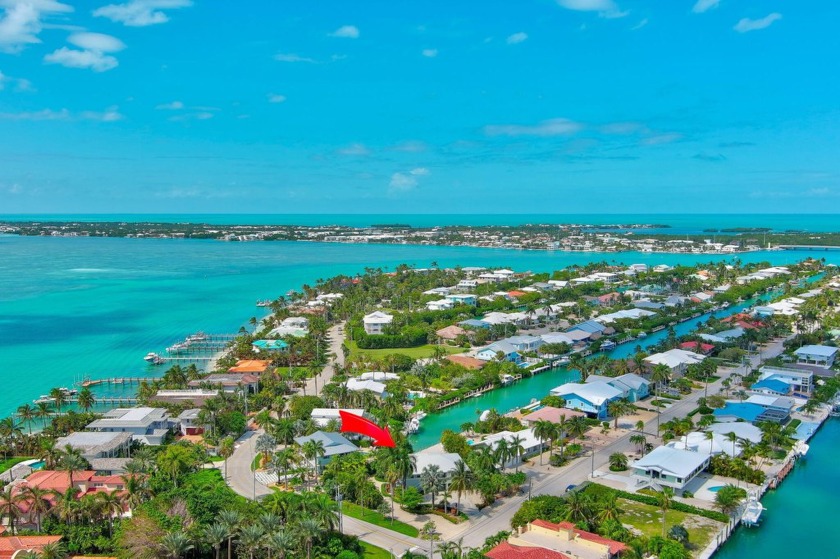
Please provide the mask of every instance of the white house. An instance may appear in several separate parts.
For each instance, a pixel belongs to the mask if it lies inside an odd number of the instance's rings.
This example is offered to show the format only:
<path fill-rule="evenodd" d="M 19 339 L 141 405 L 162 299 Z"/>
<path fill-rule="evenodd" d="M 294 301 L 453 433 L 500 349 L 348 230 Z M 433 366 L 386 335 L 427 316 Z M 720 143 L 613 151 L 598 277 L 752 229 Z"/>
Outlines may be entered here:
<path fill-rule="evenodd" d="M 665 352 L 657 353 L 645 358 L 644 361 L 653 366 L 662 364 L 667 366 L 672 372 L 680 375 L 684 373 L 688 365 L 699 363 L 703 361 L 707 356 L 700 354 L 680 349 L 672 349 Z"/>
<path fill-rule="evenodd" d="M 672 448 L 665 446 L 660 446 L 638 460 L 633 465 L 633 477 L 636 489 L 646 486 L 670 487 L 680 492 L 691 481 L 707 467 L 710 461 L 710 455 Z"/>
<path fill-rule="evenodd" d="M 437 466 L 444 476 L 447 487 L 453 473 L 457 466 L 457 463 L 463 461 L 461 457 L 457 453 L 435 452 L 429 452 L 425 451 L 412 454 L 413 459 L 413 471 L 407 480 L 408 484 L 416 487 L 420 487 L 420 481 L 423 470 L 430 466 Z"/>
<path fill-rule="evenodd" d="M 508 445 L 512 445 L 517 440 L 524 451 L 519 458 L 514 457 L 509 459 L 504 465 L 507 469 L 519 463 L 526 458 L 538 452 L 541 447 L 541 440 L 535 436 L 533 429 L 526 429 L 518 432 L 507 431 L 503 431 L 494 434 L 488 435 L 481 440 L 474 443 L 474 447 L 486 446 L 495 451 L 498 445 L 501 440 L 506 440 Z"/>
<path fill-rule="evenodd" d="M 460 294 L 451 294 L 446 296 L 445 298 L 453 303 L 453 304 L 476 305 L 478 297 L 474 294 L 466 293 Z"/>
<path fill-rule="evenodd" d="M 387 394 L 386 389 L 386 385 L 382 382 L 371 380 L 364 380 L 356 378 L 349 378 L 344 384 L 348 390 L 356 392 L 366 390 L 368 390 L 380 397 L 385 397 Z"/>
<path fill-rule="evenodd" d="M 286 318 L 276 327 L 270 332 L 270 336 L 280 336 L 304 337 L 307 335 L 309 323 L 308 318 L 296 316 Z"/>
<path fill-rule="evenodd" d="M 316 408 L 312 410 L 310 417 L 315 425 L 320 428 L 327 426 L 332 421 L 336 421 L 341 422 L 341 417 L 339 412 L 342 411 L 363 417 L 365 410 L 359 409 L 346 409 L 324 408 Z"/>
<path fill-rule="evenodd" d="M 821 345 L 805 345 L 793 352 L 797 358 L 799 363 L 806 364 L 815 365 L 826 368 L 831 368 L 835 361 L 838 351 L 837 347 Z"/>
<path fill-rule="evenodd" d="M 177 424 L 177 420 L 172 419 L 165 408 L 139 407 L 137 408 L 120 408 L 111 410 L 98 419 L 87 425 L 86 430 L 111 433 L 129 433 L 134 441 L 152 445 L 161 445 L 167 433 Z"/>
<path fill-rule="evenodd" d="M 370 335 L 377 335 L 382 334 L 386 326 L 392 323 L 394 317 L 391 315 L 381 311 L 375 311 L 363 317 L 364 331 Z"/>
<path fill-rule="evenodd" d="M 426 309 L 432 311 L 436 311 L 447 310 L 453 308 L 455 304 L 453 300 L 447 299 L 439 299 L 441 300 L 430 301 L 426 303 Z"/>

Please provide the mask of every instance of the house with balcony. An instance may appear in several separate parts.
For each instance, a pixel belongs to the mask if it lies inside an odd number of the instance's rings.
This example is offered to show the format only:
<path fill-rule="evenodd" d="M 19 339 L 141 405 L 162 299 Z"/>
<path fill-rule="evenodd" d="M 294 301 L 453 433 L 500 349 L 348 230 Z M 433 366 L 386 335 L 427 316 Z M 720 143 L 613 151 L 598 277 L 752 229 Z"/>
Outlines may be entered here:
<path fill-rule="evenodd" d="M 133 441 L 151 445 L 159 445 L 163 443 L 166 436 L 178 423 L 177 419 L 171 418 L 167 410 L 163 408 L 138 407 L 136 408 L 120 408 L 108 411 L 99 419 L 94 421 L 86 426 L 86 430 L 107 433 L 130 433 Z"/>

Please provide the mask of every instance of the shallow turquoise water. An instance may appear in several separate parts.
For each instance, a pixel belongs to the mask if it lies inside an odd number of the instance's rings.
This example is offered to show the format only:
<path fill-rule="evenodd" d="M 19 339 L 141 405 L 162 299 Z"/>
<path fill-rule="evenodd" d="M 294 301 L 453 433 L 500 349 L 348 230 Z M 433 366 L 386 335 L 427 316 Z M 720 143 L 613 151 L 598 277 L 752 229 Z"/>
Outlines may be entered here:
<path fill-rule="evenodd" d="M 817 559 L 833 559 L 840 556 L 840 541 L 837 537 L 837 489 L 840 485 L 840 444 L 840 422 L 831 418 L 812 439 L 810 451 L 805 459 L 800 461 L 777 490 L 769 491 L 761 501 L 767 509 L 763 514 L 760 526 L 753 528 L 739 527 L 714 558 L 719 559 L 743 559 L 747 558 L 776 559 L 789 559 L 793 557 L 805 557 Z"/>

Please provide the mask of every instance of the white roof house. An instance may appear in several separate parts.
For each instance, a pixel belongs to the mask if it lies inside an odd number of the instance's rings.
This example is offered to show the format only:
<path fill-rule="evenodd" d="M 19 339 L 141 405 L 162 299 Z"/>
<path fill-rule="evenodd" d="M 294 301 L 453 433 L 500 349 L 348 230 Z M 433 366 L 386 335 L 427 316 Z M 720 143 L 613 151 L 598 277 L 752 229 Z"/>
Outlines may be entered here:
<path fill-rule="evenodd" d="M 661 364 L 665 365 L 673 371 L 682 373 L 688 365 L 698 363 L 704 360 L 707 356 L 689 351 L 678 349 L 672 349 L 665 352 L 654 354 L 645 358 L 644 361 L 654 366 Z"/>
<path fill-rule="evenodd" d="M 372 380 L 363 380 L 356 378 L 349 378 L 344 384 L 347 389 L 351 391 L 359 391 L 368 390 L 382 397 L 386 394 L 386 386 L 384 383 Z"/>
<path fill-rule="evenodd" d="M 488 435 L 481 440 L 474 443 L 474 446 L 485 446 L 495 450 L 501 440 L 506 440 L 509 444 L 517 437 L 519 437 L 521 446 L 524 450 L 523 458 L 538 452 L 541 446 L 541 441 L 535 436 L 533 428 L 515 432 L 509 431 L 502 431 L 498 433 Z M 505 465 L 505 467 L 511 467 L 520 461 L 515 458 L 511 458 Z"/>
<path fill-rule="evenodd" d="M 173 420 L 165 408 L 138 407 L 136 408 L 118 408 L 105 413 L 103 417 L 87 425 L 86 429 L 93 431 L 106 432 L 122 432 L 131 434 L 133 440 L 144 444 L 155 445 L 160 445 L 170 429 L 177 424 L 177 420 Z"/>
<path fill-rule="evenodd" d="M 712 438 L 707 438 L 706 432 L 692 432 L 675 440 L 669 442 L 666 446 L 677 449 L 686 450 L 707 455 L 726 454 L 729 456 L 738 456 L 741 452 L 741 446 L 737 441 L 733 444 L 725 435 L 710 431 Z"/>
<path fill-rule="evenodd" d="M 360 380 L 371 380 L 381 382 L 392 380 L 396 380 L 400 378 L 399 374 L 388 372 L 376 371 L 372 371 L 363 373 L 357 377 Z"/>
<path fill-rule="evenodd" d="M 761 442 L 762 438 L 762 430 L 751 423 L 745 422 L 729 422 L 727 423 L 717 423 L 713 424 L 706 429 L 707 430 L 724 436 L 733 431 L 739 439 L 744 439 L 756 444 Z"/>
<path fill-rule="evenodd" d="M 834 364 L 838 351 L 837 347 L 821 345 L 805 345 L 794 351 L 799 363 L 812 364 L 824 367 L 829 368 Z"/>
<path fill-rule="evenodd" d="M 594 318 L 594 320 L 603 324 L 608 324 L 620 319 L 636 320 L 654 315 L 657 313 L 642 309 L 636 308 L 634 309 L 622 310 L 612 313 L 601 315 Z"/>
<path fill-rule="evenodd" d="M 344 411 L 355 415 L 362 416 L 364 415 L 365 411 L 361 409 L 348 409 L 344 408 L 340 409 L 330 408 L 314 408 L 311 413 L 311 419 L 316 426 L 320 427 L 324 427 L 334 420 L 341 422 L 340 411 Z"/>
<path fill-rule="evenodd" d="M 454 307 L 454 301 L 449 299 L 439 299 L 441 300 L 430 301 L 426 303 L 426 308 L 431 311 L 435 311 L 446 310 L 450 309 Z"/>
<path fill-rule="evenodd" d="M 623 391 L 604 382 L 599 381 L 585 384 L 577 383 L 567 383 L 551 390 L 549 394 L 564 397 L 570 395 L 577 395 L 598 407 L 611 400 L 622 397 Z"/>
<path fill-rule="evenodd" d="M 680 491 L 695 477 L 707 467 L 710 461 L 710 455 L 672 448 L 665 446 L 660 446 L 638 460 L 633 464 L 635 484 L 637 488 L 647 485 L 667 486 Z"/>
<path fill-rule="evenodd" d="M 461 456 L 456 453 L 436 452 L 431 452 L 423 451 L 410 455 L 414 458 L 413 471 L 412 475 L 407 480 L 409 484 L 415 485 L 419 485 L 419 481 L 423 471 L 430 466 L 437 466 L 448 482 L 451 473 L 456 469 L 457 462 L 463 462 Z"/>
<path fill-rule="evenodd" d="M 309 320 L 305 317 L 294 316 L 285 319 L 276 327 L 270 332 L 270 335 L 277 336 L 282 336 L 305 337 L 308 331 Z"/>
<path fill-rule="evenodd" d="M 375 311 L 363 317 L 363 321 L 365 332 L 372 335 L 382 334 L 385 326 L 386 326 L 392 323 L 394 317 L 391 315 L 381 311 Z"/>

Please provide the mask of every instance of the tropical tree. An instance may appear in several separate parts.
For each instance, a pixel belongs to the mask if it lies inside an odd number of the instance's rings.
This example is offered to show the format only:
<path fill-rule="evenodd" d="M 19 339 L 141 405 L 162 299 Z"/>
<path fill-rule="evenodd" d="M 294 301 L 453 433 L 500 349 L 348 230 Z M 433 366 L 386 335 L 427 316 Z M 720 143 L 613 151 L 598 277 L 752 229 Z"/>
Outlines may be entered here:
<path fill-rule="evenodd" d="M 188 472 L 196 466 L 195 459 L 189 448 L 177 444 L 170 445 L 162 452 L 157 456 L 157 464 L 160 469 L 171 477 L 175 487 L 178 487 L 178 478 L 183 474 Z"/>
<path fill-rule="evenodd" d="M 79 408 L 86 412 L 90 411 L 94 406 L 96 402 L 96 399 L 93 393 L 89 387 L 85 386 L 79 391 L 78 396 L 77 404 Z"/>
<path fill-rule="evenodd" d="M 305 546 L 307 559 L 311 559 L 311 555 L 313 543 L 321 533 L 323 526 L 316 519 L 309 517 L 305 517 L 298 523 L 298 529 Z"/>
<path fill-rule="evenodd" d="M 49 398 L 51 399 L 57 410 L 58 415 L 61 415 L 61 410 L 63 405 L 67 402 L 68 396 L 65 390 L 63 390 L 60 388 L 52 388 L 49 392 Z"/>
<path fill-rule="evenodd" d="M 662 513 L 662 537 L 666 537 L 666 513 L 671 507 L 674 496 L 674 492 L 672 488 L 668 487 L 663 487 L 661 492 L 657 496 L 659 507 Z"/>
<path fill-rule="evenodd" d="M 215 559 L 220 559 L 220 553 L 222 544 L 224 543 L 228 536 L 228 531 L 225 525 L 217 522 L 217 523 L 206 525 L 203 530 L 203 541 L 214 549 Z"/>
<path fill-rule="evenodd" d="M 50 490 L 42 489 L 34 485 L 24 484 L 20 491 L 20 500 L 27 503 L 30 522 L 35 521 L 37 531 L 41 533 L 41 522 L 43 515 L 47 514 L 52 508 L 52 504 L 48 498 L 51 494 Z"/>
<path fill-rule="evenodd" d="M 474 478 L 472 473 L 462 459 L 454 463 L 454 468 L 450 474 L 449 490 L 455 492 L 457 499 L 457 511 L 460 512 L 461 510 L 460 506 L 462 494 L 472 491 L 474 484 Z"/>
<path fill-rule="evenodd" d="M 277 445 L 276 439 L 271 435 L 267 433 L 263 433 L 256 438 L 255 451 L 261 454 L 263 463 L 267 461 L 270 455 L 275 449 Z"/>
<path fill-rule="evenodd" d="M 195 547 L 194 546 L 188 535 L 180 531 L 174 531 L 165 534 L 161 539 L 158 545 L 159 549 L 159 556 L 163 559 L 180 559 Z"/>
<path fill-rule="evenodd" d="M 18 418 L 22 421 L 27 424 L 29 434 L 31 437 L 32 431 L 32 423 L 36 416 L 36 409 L 27 403 L 18 407 L 16 411 Z"/>
<path fill-rule="evenodd" d="M 724 513 L 731 516 L 739 507 L 745 491 L 730 484 L 718 490 L 715 495 L 715 506 Z"/>
<path fill-rule="evenodd" d="M 11 535 L 15 535 L 15 521 L 22 516 L 22 511 L 20 507 L 21 497 L 13 492 L 13 487 L 9 486 L 0 493 L 0 518 L 6 518 Z"/>
<path fill-rule="evenodd" d="M 524 456 L 525 450 L 522 444 L 524 439 L 518 434 L 514 434 L 510 440 L 508 452 L 510 457 L 516 461 L 516 466 L 515 470 L 518 472 L 519 465 L 523 456 Z"/>
<path fill-rule="evenodd" d="M 322 440 L 311 439 L 304 442 L 301 448 L 304 455 L 312 464 L 314 473 L 314 480 L 317 485 L 318 482 L 318 476 L 319 468 L 318 466 L 320 458 L 324 456 L 326 451 Z"/>
<path fill-rule="evenodd" d="M 69 486 L 72 488 L 74 484 L 73 476 L 74 472 L 82 471 L 90 467 L 86 459 L 83 458 L 79 451 L 68 444 L 61 453 L 58 463 L 56 467 L 59 471 L 67 471 L 69 478 Z"/>
<path fill-rule="evenodd" d="M 611 400 L 607 405 L 607 413 L 614 418 L 614 429 L 618 429 L 618 422 L 620 417 L 629 413 L 632 409 L 632 407 L 626 399 Z"/>
<path fill-rule="evenodd" d="M 627 469 L 628 462 L 628 458 L 625 454 L 620 452 L 610 454 L 609 459 L 610 469 L 614 471 L 623 471 Z"/>
<path fill-rule="evenodd" d="M 223 510 L 219 513 L 218 520 L 219 524 L 224 527 L 226 532 L 227 546 L 227 551 L 228 559 L 232 559 L 232 550 L 233 540 L 237 537 L 240 526 L 243 520 L 243 516 L 239 511 L 230 509 L 231 510 Z"/>
<path fill-rule="evenodd" d="M 218 451 L 219 455 L 224 459 L 224 464 L 225 478 L 227 479 L 228 475 L 228 471 L 227 466 L 228 458 L 234 453 L 235 447 L 235 442 L 232 436 L 227 436 L 221 440 Z"/>
<path fill-rule="evenodd" d="M 427 466 L 421 471 L 420 480 L 420 484 L 424 492 L 429 493 L 431 497 L 432 509 L 435 509 L 435 498 L 439 491 L 445 487 L 445 475 L 435 463 Z"/>
<path fill-rule="evenodd" d="M 242 527 L 240 531 L 240 545 L 248 553 L 249 559 L 253 559 L 255 551 L 257 551 L 261 544 L 264 533 L 263 527 L 259 524 L 249 524 Z"/>
<path fill-rule="evenodd" d="M 295 539 L 292 534 L 283 528 L 281 528 L 269 534 L 266 538 L 266 546 L 269 555 L 269 559 L 272 557 L 272 552 L 276 552 L 278 555 L 278 559 L 285 559 L 288 552 L 290 550 L 294 547 Z"/>

